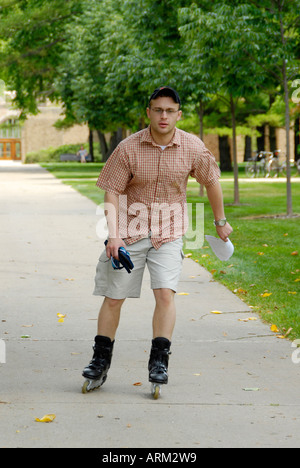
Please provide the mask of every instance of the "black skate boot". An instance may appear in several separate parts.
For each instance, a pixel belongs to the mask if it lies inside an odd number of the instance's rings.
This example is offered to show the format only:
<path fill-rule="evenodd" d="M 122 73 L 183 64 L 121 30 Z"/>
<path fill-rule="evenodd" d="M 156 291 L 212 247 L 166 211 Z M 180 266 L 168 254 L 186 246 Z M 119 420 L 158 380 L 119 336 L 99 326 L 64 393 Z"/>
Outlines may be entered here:
<path fill-rule="evenodd" d="M 171 343 L 168 339 L 164 338 L 155 338 L 152 342 L 152 347 L 149 362 L 148 368 L 149 372 L 149 380 L 152 384 L 151 392 L 155 399 L 157 399 L 161 392 L 161 385 L 164 385 L 168 383 L 168 367 Z"/>
<path fill-rule="evenodd" d="M 107 378 L 107 374 L 110 367 L 113 351 L 114 341 L 112 342 L 109 337 L 99 336 L 95 336 L 95 343 L 93 348 L 94 354 L 92 360 L 88 366 L 84 368 L 82 375 L 87 379 L 83 385 L 82 389 L 82 393 L 86 393 L 91 391 L 102 386 L 105 382 Z"/>

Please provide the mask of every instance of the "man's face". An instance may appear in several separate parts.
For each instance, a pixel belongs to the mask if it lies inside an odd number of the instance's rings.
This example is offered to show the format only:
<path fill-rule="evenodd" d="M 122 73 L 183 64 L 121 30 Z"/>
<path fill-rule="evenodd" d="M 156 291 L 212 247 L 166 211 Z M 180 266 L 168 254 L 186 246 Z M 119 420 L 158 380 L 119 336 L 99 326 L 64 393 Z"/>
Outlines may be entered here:
<path fill-rule="evenodd" d="M 173 133 L 177 122 L 181 119 L 182 113 L 179 109 L 179 104 L 174 102 L 171 97 L 159 97 L 156 99 L 151 101 L 150 106 L 147 110 L 147 115 L 150 120 L 151 125 L 151 129 L 158 133 L 162 135 L 166 135 L 170 133 Z"/>

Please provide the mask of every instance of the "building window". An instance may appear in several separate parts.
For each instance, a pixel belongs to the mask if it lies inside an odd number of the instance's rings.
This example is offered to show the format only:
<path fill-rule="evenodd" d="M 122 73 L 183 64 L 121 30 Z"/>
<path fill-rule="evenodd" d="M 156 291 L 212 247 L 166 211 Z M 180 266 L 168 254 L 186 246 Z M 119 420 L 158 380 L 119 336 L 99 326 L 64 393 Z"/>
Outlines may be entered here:
<path fill-rule="evenodd" d="M 16 120 L 8 120 L 4 122 L 6 123 L 1 124 L 0 127 L 0 138 L 4 139 L 11 138 L 21 138 L 21 129 L 18 121 Z"/>
<path fill-rule="evenodd" d="M 16 153 L 16 159 L 21 159 L 21 144 L 17 142 L 16 142 L 15 146 L 16 150 L 15 149 Z"/>

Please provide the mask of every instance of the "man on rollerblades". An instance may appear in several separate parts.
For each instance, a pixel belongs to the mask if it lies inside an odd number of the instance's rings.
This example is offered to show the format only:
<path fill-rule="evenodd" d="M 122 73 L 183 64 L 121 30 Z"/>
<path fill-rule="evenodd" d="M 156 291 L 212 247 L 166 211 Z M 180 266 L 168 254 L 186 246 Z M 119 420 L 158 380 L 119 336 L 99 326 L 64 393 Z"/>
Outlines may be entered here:
<path fill-rule="evenodd" d="M 105 382 L 111 363 L 116 332 L 119 324 L 121 308 L 126 298 L 140 298 L 143 274 L 146 263 L 150 273 L 151 285 L 155 300 L 155 308 L 153 318 L 153 338 L 149 361 L 149 380 L 153 385 L 153 394 L 156 399 L 159 395 L 161 385 L 168 383 L 168 367 L 172 336 L 175 324 L 176 314 L 174 299 L 181 271 L 183 256 L 182 252 L 183 242 L 182 238 L 187 229 L 186 216 L 186 189 L 189 176 L 193 177 L 201 184 L 206 186 L 208 197 L 214 214 L 216 227 L 219 236 L 225 243 L 233 230 L 225 218 L 222 190 L 219 182 L 220 172 L 213 156 L 199 138 L 176 128 L 176 124 L 182 116 L 180 97 L 175 90 L 169 87 L 162 87 L 155 90 L 151 96 L 147 110 L 150 126 L 122 141 L 110 157 L 102 171 L 97 182 L 98 187 L 105 190 L 105 210 L 109 235 L 105 249 L 100 257 L 96 273 L 94 294 L 105 297 L 98 317 L 98 333 L 95 339 L 93 359 L 83 372 L 83 376 L 87 379 L 83 387 L 84 393 L 99 387 Z"/>

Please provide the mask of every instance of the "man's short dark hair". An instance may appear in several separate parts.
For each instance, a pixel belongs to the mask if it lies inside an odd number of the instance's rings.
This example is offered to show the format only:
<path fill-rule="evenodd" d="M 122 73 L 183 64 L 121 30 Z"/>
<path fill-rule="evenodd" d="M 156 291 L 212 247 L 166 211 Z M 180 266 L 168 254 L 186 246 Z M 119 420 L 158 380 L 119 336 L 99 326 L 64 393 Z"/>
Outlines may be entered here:
<path fill-rule="evenodd" d="M 160 97 L 171 97 L 174 101 L 174 102 L 179 104 L 180 108 L 181 106 L 181 101 L 179 96 L 176 90 L 168 86 L 165 86 L 155 89 L 151 96 L 149 100 L 149 106 L 151 102 L 151 101 L 156 99 Z"/>

